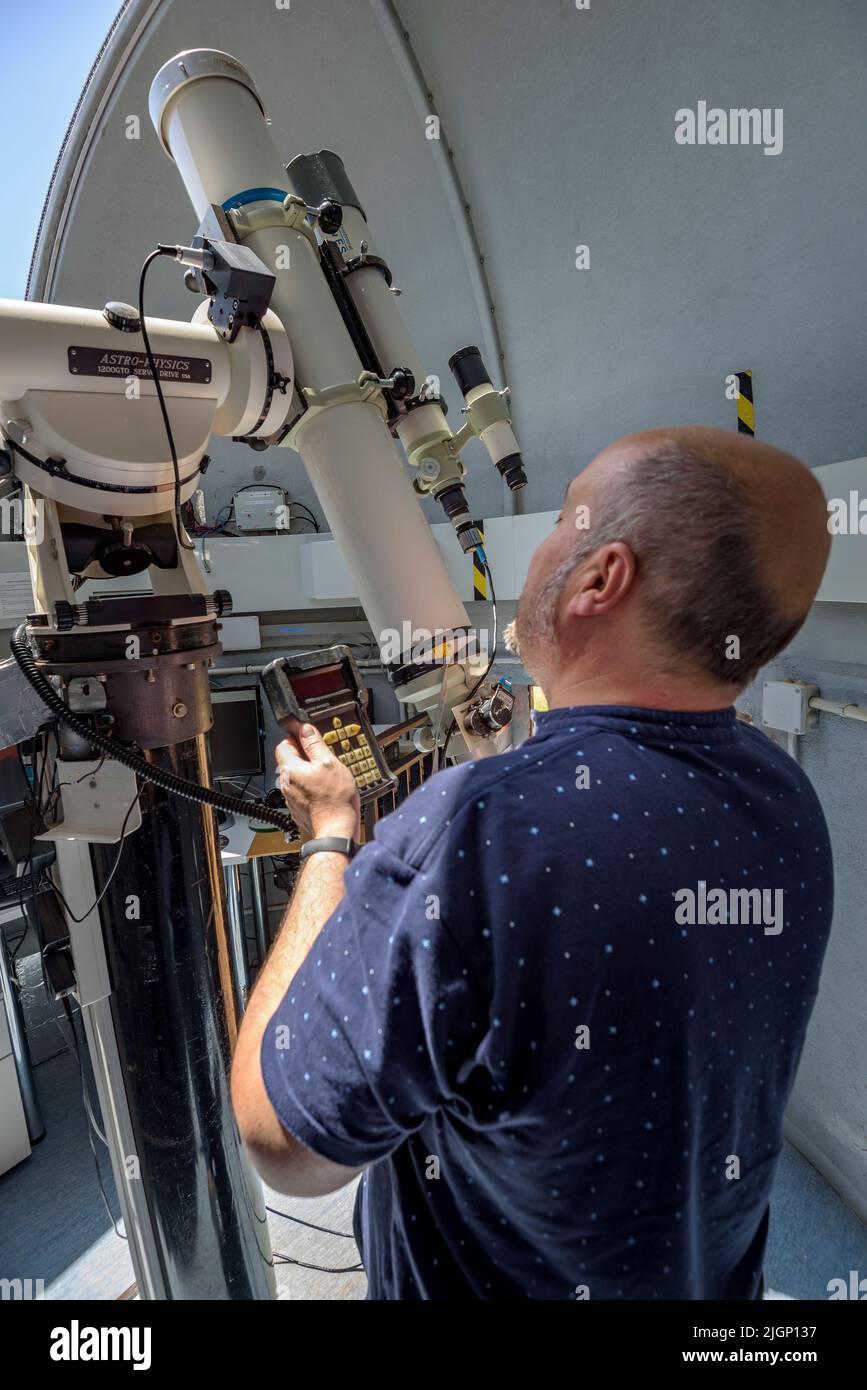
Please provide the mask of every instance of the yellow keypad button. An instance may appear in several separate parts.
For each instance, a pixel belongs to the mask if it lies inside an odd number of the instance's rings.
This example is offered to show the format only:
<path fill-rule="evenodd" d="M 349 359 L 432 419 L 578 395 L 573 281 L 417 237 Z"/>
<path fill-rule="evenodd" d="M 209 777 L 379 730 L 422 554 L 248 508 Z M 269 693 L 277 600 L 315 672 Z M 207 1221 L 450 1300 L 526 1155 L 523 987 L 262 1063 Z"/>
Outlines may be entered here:
<path fill-rule="evenodd" d="M 331 745 L 338 741 L 339 737 L 338 733 L 332 730 L 324 733 L 324 740 L 326 744 Z"/>
<path fill-rule="evenodd" d="M 332 724 L 334 729 L 338 729 L 342 728 L 342 720 L 338 717 L 333 717 Z"/>
<path fill-rule="evenodd" d="M 348 758 L 346 754 L 341 753 L 337 756 L 341 762 L 345 764 L 348 763 Z"/>
<path fill-rule="evenodd" d="M 343 739 L 341 742 L 341 747 L 344 751 L 348 753 L 351 749 L 352 746 L 350 741 L 347 739 Z"/>
<path fill-rule="evenodd" d="M 346 735 L 353 738 L 361 732 L 361 727 L 357 724 L 350 724 L 345 727 Z"/>

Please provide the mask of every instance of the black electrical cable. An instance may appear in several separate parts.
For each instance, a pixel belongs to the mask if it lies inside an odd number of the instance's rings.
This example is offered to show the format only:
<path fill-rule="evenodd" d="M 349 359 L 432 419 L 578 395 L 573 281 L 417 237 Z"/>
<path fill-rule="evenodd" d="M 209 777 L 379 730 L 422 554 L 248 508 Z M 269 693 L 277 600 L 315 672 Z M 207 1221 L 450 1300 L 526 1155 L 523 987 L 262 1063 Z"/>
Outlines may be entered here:
<path fill-rule="evenodd" d="M 168 485 L 138 485 L 115 484 L 88 478 L 68 471 L 65 460 L 57 458 L 47 460 L 39 458 L 13 439 L 11 435 L 7 435 L 3 438 L 11 449 L 32 465 L 66 482 L 98 491 L 128 495 L 145 495 L 158 494 L 168 489 Z M 200 471 L 198 467 L 195 472 L 180 481 L 182 486 L 196 478 Z"/>
<path fill-rule="evenodd" d="M 311 509 L 296 501 L 291 501 L 289 505 L 296 510 L 300 510 L 306 513 L 314 526 L 317 533 L 320 531 L 319 525 L 317 520 Z"/>
<path fill-rule="evenodd" d="M 477 691 L 487 679 L 496 659 L 498 644 L 498 625 L 496 596 L 492 577 L 486 556 L 482 562 L 488 582 L 491 599 L 493 618 L 493 639 L 490 659 L 482 676 L 478 679 L 467 697 L 467 703 L 472 700 Z M 450 741 L 458 726 L 457 721 L 453 716 L 442 750 L 442 762 L 445 762 Z"/>
<path fill-rule="evenodd" d="M 47 804 L 42 804 L 40 786 L 39 809 L 44 823 L 49 824 L 53 823 L 56 810 L 61 798 L 61 792 L 64 787 L 80 785 L 84 781 L 98 774 L 106 760 L 106 756 L 104 753 L 95 767 L 91 767 L 80 777 L 67 782 L 55 782 L 50 789 Z"/>
<path fill-rule="evenodd" d="M 100 904 L 104 898 L 114 879 L 121 862 L 126 842 L 125 831 L 131 815 L 141 796 L 143 788 L 139 788 L 127 811 L 121 827 L 119 842 L 115 858 L 105 883 L 92 905 L 79 917 L 73 914 L 60 889 L 55 882 L 51 880 L 53 889 L 61 903 L 70 921 L 76 924 L 83 922 Z"/>
<path fill-rule="evenodd" d="M 22 945 L 28 934 L 29 928 L 29 924 L 24 932 L 19 936 L 10 952 L 8 962 L 10 969 L 14 965 Z M 13 981 L 13 985 L 16 983 L 17 977 L 17 972 Z M 8 949 L 10 943 L 6 943 Z"/>
<path fill-rule="evenodd" d="M 30 922 L 26 911 L 24 899 L 24 887 L 27 876 L 26 866 L 28 862 L 32 863 L 32 852 L 33 836 L 30 841 L 31 848 L 28 855 L 28 860 L 24 861 L 26 871 L 19 876 L 19 886 L 18 899 L 21 915 L 25 925 L 24 931 L 16 943 L 9 960 L 10 965 L 14 964 L 20 950 L 29 932 Z M 32 869 L 30 875 L 31 899 L 35 912 L 35 885 L 33 884 Z"/>
<path fill-rule="evenodd" d="M 217 776 L 215 780 L 222 783 L 238 788 L 239 784 L 237 780 L 229 777 Z M 253 779 L 254 774 L 250 774 L 247 778 L 245 783 L 240 788 L 241 797 L 245 796 L 250 783 Z"/>
<path fill-rule="evenodd" d="M 41 950 L 42 942 L 41 919 L 39 915 L 36 881 L 33 869 L 33 851 L 37 828 L 37 817 L 41 812 L 42 785 L 47 761 L 47 747 L 43 753 L 41 769 L 37 770 L 37 756 L 35 740 L 31 752 L 31 766 L 34 784 L 31 790 L 20 747 L 16 746 L 16 753 L 28 791 L 29 831 L 28 852 L 23 864 L 23 871 L 19 876 L 19 905 L 26 930 L 16 945 L 10 964 L 14 962 L 27 935 L 27 930 L 31 924 L 26 912 L 24 898 L 25 881 L 29 877 L 31 906 L 33 914 L 32 924 Z"/>
<path fill-rule="evenodd" d="M 185 780 L 148 762 L 130 749 L 93 728 L 88 721 L 69 709 L 47 678 L 39 669 L 27 642 L 27 624 L 22 622 L 10 638 L 10 649 L 20 669 L 31 686 L 54 716 L 101 753 L 131 769 L 142 779 L 169 793 L 201 805 L 209 805 L 224 812 L 245 817 L 252 816 L 294 837 L 297 832 L 290 815 L 278 811 L 261 802 L 228 796 Z"/>
<path fill-rule="evenodd" d="M 96 1149 L 94 1145 L 92 1129 L 95 1123 L 92 1118 L 90 1105 L 86 1090 L 85 1074 L 73 1014 L 67 997 L 62 1002 L 69 1021 L 72 1034 L 74 1055 L 80 1072 L 82 1096 L 87 1124 L 87 1136 L 93 1159 L 100 1193 L 108 1216 L 117 1237 L 125 1242 L 128 1238 L 119 1228 L 112 1212 L 103 1182 Z M 105 1142 L 103 1135 L 98 1136 Z"/>
<path fill-rule="evenodd" d="M 145 282 L 148 270 L 155 260 L 163 256 L 174 256 L 174 248 L 159 244 L 145 259 L 142 265 L 139 282 L 138 303 L 141 332 L 146 354 L 161 412 L 171 456 L 174 474 L 174 510 L 175 530 L 178 543 L 183 549 L 194 550 L 194 544 L 184 539 L 184 528 L 180 512 L 181 506 L 181 483 L 179 466 L 174 438 L 167 410 L 158 369 L 151 347 L 146 324 L 144 301 Z"/>
<path fill-rule="evenodd" d="M 341 1238 L 355 1240 L 353 1233 L 348 1233 L 338 1232 L 320 1225 L 306 1221 L 295 1216 L 285 1213 L 266 1205 L 266 1210 L 279 1217 L 322 1233 Z"/>
<path fill-rule="evenodd" d="M 332 1274 L 339 1274 L 359 1272 L 364 1273 L 364 1266 L 360 1263 L 352 1266 L 340 1267 L 328 1267 L 306 1262 L 275 1252 L 273 1260 L 273 1265 L 292 1265 L 310 1270 Z"/>
<path fill-rule="evenodd" d="M 95 1135 L 105 1147 L 109 1148 L 108 1139 L 99 1127 L 93 1112 L 93 1104 L 89 1094 L 81 1062 L 81 1054 L 76 1025 L 76 1016 L 80 1014 L 80 1009 L 72 1009 L 68 994 L 60 1000 L 69 1022 L 72 1034 L 72 1044 L 67 1043 L 67 1051 L 73 1051 L 77 1058 L 81 1072 L 82 1090 L 85 1111 Z M 62 1037 L 63 1033 L 60 1017 L 56 1016 L 55 1021 Z"/>
<path fill-rule="evenodd" d="M 22 871 L 18 876 L 18 898 L 21 916 L 25 923 L 25 938 L 30 924 L 26 913 L 24 897 L 24 889 L 28 863 L 32 863 L 32 853 L 35 836 L 34 805 L 35 790 L 28 795 L 27 801 L 29 816 L 29 838 L 28 851 L 23 863 Z M 24 766 L 23 760 L 19 746 L 16 751 L 23 772 Z M 16 955 L 24 939 L 22 936 L 22 941 L 16 945 Z M 31 761 L 33 766 L 33 757 Z"/>

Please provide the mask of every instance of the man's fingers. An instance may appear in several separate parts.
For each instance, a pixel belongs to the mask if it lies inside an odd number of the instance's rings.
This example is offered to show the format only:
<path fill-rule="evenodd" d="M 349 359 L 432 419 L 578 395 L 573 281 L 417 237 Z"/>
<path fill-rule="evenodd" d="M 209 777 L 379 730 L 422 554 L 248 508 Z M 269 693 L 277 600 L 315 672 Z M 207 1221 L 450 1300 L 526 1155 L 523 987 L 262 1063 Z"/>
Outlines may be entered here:
<path fill-rule="evenodd" d="M 290 738 L 285 740 L 277 747 L 276 754 L 279 783 L 283 792 L 292 787 L 308 795 L 316 795 L 320 787 L 320 763 L 308 757 L 305 750 L 298 751 L 293 745 L 295 741 Z M 323 744 L 328 761 L 332 761 L 326 746 Z M 313 748 L 313 758 L 317 759 L 316 749 Z"/>
<path fill-rule="evenodd" d="M 288 725 L 287 742 L 293 745 L 297 753 L 309 763 L 318 764 L 325 764 L 331 761 L 332 755 L 318 729 L 312 723 L 303 723 L 294 718 Z"/>
<path fill-rule="evenodd" d="M 276 758 L 279 770 L 288 769 L 300 762 L 304 762 L 300 747 L 294 738 L 290 735 L 276 747 Z"/>
<path fill-rule="evenodd" d="M 302 751 L 311 763 L 322 765 L 330 762 L 333 756 L 319 731 L 313 724 L 305 723 L 300 725 L 295 733 Z"/>

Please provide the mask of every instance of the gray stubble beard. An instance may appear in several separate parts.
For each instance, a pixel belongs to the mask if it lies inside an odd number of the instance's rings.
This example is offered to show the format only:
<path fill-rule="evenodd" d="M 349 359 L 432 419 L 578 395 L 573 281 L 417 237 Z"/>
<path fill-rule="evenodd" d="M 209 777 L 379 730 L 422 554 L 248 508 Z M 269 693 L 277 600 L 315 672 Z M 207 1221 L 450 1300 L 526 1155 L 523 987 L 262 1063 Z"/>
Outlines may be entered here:
<path fill-rule="evenodd" d="M 544 582 L 536 596 L 532 597 L 525 592 L 520 596 L 516 617 L 504 630 L 504 643 L 510 653 L 522 660 L 522 644 L 525 650 L 544 651 L 545 647 L 557 649 L 557 609 L 566 582 L 581 557 L 574 555 L 560 563 Z M 527 667 L 529 674 L 534 673 Z"/>

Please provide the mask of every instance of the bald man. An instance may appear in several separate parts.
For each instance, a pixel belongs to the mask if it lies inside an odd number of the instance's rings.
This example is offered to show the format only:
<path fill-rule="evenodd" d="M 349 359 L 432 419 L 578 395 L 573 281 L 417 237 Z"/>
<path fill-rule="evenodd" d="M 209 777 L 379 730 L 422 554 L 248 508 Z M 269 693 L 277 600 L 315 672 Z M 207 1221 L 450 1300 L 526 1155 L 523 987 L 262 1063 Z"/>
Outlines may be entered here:
<path fill-rule="evenodd" d="M 241 1131 L 264 1178 L 279 1190 L 304 1196 L 330 1191 L 362 1172 L 355 1225 L 373 1299 L 754 1299 L 760 1296 L 771 1187 L 782 1142 L 782 1123 L 817 988 L 832 910 L 832 865 L 826 825 L 814 792 L 798 765 L 761 733 L 737 720 L 731 702 L 802 624 L 819 585 L 829 547 L 824 495 L 797 459 L 743 436 L 695 426 L 636 434 L 607 448 L 570 484 L 558 522 L 532 559 L 512 636 L 526 666 L 549 696 L 533 737 L 512 752 L 448 770 L 429 781 L 377 827 L 375 840 L 350 862 L 334 851 L 311 856 L 241 1029 L 232 1090 Z M 313 729 L 304 726 L 279 751 L 287 803 L 318 837 L 359 834 L 354 783 Z"/>

